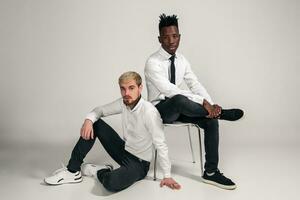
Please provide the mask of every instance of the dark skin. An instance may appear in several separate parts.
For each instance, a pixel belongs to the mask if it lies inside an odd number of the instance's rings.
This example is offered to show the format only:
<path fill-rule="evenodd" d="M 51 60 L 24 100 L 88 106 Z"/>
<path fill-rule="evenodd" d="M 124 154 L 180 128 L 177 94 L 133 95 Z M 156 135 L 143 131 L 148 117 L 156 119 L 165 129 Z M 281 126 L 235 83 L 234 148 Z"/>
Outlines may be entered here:
<path fill-rule="evenodd" d="M 166 26 L 168 27 L 164 27 L 160 30 L 160 34 L 158 38 L 158 39 L 161 44 L 162 48 L 170 54 L 173 55 L 175 54 L 178 47 L 179 47 L 180 39 L 181 36 L 177 27 L 175 26 Z M 210 118 L 218 118 L 221 113 L 221 109 L 223 109 L 217 104 L 211 105 L 205 98 L 203 101 L 203 107 L 207 110 L 208 114 L 207 117 Z"/>
<path fill-rule="evenodd" d="M 180 42 L 180 36 L 178 28 L 175 26 L 169 26 L 167 27 L 163 27 L 160 32 L 160 37 L 159 35 L 158 39 L 161 44 L 162 48 L 170 54 L 173 55 L 175 54 Z"/>

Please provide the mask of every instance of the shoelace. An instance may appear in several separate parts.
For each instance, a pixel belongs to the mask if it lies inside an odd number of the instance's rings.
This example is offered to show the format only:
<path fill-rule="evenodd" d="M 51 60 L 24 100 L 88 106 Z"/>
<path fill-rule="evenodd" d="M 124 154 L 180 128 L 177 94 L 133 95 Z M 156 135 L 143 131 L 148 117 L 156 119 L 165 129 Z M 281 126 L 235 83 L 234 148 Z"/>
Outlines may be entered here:
<path fill-rule="evenodd" d="M 223 176 L 224 176 L 223 173 L 222 173 L 218 170 L 215 172 Z"/>
<path fill-rule="evenodd" d="M 227 176 L 222 175 L 224 174 L 222 173 L 218 170 L 214 173 L 218 173 L 222 178 L 226 180 L 231 180 L 226 177 Z"/>

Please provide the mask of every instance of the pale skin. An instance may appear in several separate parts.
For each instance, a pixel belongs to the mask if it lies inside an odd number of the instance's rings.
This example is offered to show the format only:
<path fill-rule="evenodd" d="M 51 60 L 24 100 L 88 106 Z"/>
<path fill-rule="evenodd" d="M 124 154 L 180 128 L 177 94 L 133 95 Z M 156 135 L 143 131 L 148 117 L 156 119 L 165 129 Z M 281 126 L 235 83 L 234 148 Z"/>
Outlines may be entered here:
<path fill-rule="evenodd" d="M 141 95 L 142 89 L 143 88 L 142 84 L 138 86 L 135 80 L 131 79 L 124 81 L 119 84 L 120 87 L 120 91 L 123 99 L 124 104 L 128 106 L 132 109 L 135 106 L 139 99 Z M 83 124 L 81 129 L 80 132 L 81 137 L 86 140 L 93 139 L 94 139 L 93 124 L 93 122 L 87 119 L 86 119 Z M 180 189 L 181 187 L 174 179 L 170 177 L 171 178 L 163 178 L 160 183 L 160 187 L 166 186 L 172 189 Z"/>

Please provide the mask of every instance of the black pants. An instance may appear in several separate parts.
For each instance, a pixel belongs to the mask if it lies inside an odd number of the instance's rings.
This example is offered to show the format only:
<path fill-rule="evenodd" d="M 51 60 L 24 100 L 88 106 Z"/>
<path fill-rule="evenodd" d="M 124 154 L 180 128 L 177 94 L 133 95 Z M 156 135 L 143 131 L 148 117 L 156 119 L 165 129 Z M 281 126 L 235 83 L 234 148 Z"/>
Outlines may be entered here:
<path fill-rule="evenodd" d="M 95 122 L 93 126 L 95 135 L 100 141 L 104 148 L 107 152 L 120 166 L 119 168 L 112 171 L 106 169 L 97 171 L 97 176 L 99 180 L 107 190 L 116 192 L 124 189 L 128 187 L 133 184 L 133 183 L 142 179 L 146 176 L 149 169 L 150 163 L 147 161 L 142 160 L 133 155 L 125 150 L 125 143 L 114 130 L 107 124 L 103 120 L 99 119 L 99 120 Z M 95 139 L 85 140 L 81 137 L 80 138 L 72 152 L 67 169 L 74 171 L 79 171 L 83 160 L 94 144 Z"/>
<path fill-rule="evenodd" d="M 156 106 L 161 115 L 164 123 L 171 123 L 177 121 L 196 124 L 200 127 L 204 129 L 205 158 L 206 162 L 204 167 L 207 172 L 215 172 L 218 168 L 218 163 L 219 159 L 218 155 L 219 139 L 219 127 L 217 119 L 213 119 L 205 118 L 208 114 L 205 108 L 201 105 L 190 100 L 186 97 L 182 95 L 176 95 L 171 98 L 166 98 L 168 99 L 162 101 L 158 104 Z"/>

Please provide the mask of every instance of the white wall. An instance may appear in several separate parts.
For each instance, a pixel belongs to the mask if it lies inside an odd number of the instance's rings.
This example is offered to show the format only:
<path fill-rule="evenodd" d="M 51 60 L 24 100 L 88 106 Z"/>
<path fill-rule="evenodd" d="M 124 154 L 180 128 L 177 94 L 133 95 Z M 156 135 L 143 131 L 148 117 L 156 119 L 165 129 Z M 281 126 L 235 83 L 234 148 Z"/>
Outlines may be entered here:
<path fill-rule="evenodd" d="M 245 119 L 235 123 L 221 122 L 221 134 L 222 142 L 230 144 L 299 144 L 300 137 L 298 133 L 300 111 L 298 103 L 300 101 L 298 76 L 300 60 L 299 1 L 294 0 L 251 0 L 211 1 L 207 0 L 183 1 L 176 0 L 154 1 L 129 1 L 89 0 L 85 1 L 73 0 L 0 0 L 0 90 L 1 94 L 0 115 L 0 145 L 10 140 L 27 141 L 31 140 L 44 141 L 73 141 L 78 136 L 80 126 L 87 112 L 95 106 L 108 102 L 120 96 L 116 78 L 124 71 L 135 70 L 142 74 L 146 58 L 160 46 L 157 41 L 158 29 L 158 17 L 162 12 L 178 15 L 180 29 L 182 36 L 180 50 L 189 60 L 195 72 L 214 100 L 224 107 L 242 107 L 245 111 Z M 108 119 L 116 129 L 120 129 L 117 118 Z"/>

